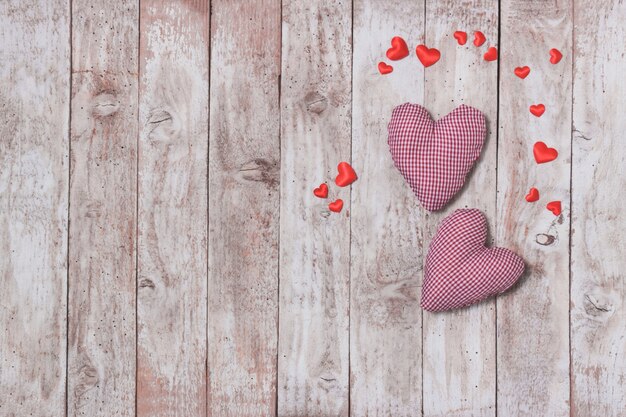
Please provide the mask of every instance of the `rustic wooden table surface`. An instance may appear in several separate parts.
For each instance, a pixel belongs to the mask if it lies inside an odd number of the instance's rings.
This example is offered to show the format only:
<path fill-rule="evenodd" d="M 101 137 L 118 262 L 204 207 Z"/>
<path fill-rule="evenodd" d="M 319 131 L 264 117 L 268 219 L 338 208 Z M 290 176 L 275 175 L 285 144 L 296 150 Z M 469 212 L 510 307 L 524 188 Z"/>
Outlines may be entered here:
<path fill-rule="evenodd" d="M 626 415 L 625 159 L 626 103 L 626 4 L 620 1 L 430 0 L 213 0 L 1 0 L 0 13 L 0 416 L 274 416 L 617 417 Z M 461 195 L 442 214 L 425 212 L 392 164 L 386 145 L 386 127 L 393 106 L 407 101 L 422 103 L 438 118 L 464 102 L 486 113 L 490 132 L 482 156 Z M 521 253 L 528 269 L 520 284 L 503 296 L 463 310 L 440 314 L 424 313 L 419 306 L 424 255 L 438 222 L 451 210 L 464 206 L 480 208 L 488 217 L 492 242 Z M 331 197 L 346 201 L 341 215 L 332 213 L 311 192 L 322 180 L 331 183 L 340 160 L 351 161 L 360 178 L 350 189 L 331 188 Z M 376 69 L 394 35 L 404 36 L 412 52 L 408 59 L 392 63 L 395 72 L 382 77 Z M 532 145 L 538 139 L 559 149 L 556 162 L 539 166 L 532 160 Z M 442 59 L 425 70 L 412 53 L 419 42 L 441 50 Z M 539 187 L 542 199 L 533 205 L 523 201 L 529 186 Z M 562 200 L 564 212 L 557 218 L 544 208 L 549 200 Z M 499 61 L 487 63 L 481 56 L 490 45 L 499 46 Z M 529 114 L 528 105 L 541 102 L 548 108 L 540 119 Z M 564 52 L 562 62 L 552 66 L 547 52 L 554 47 Z M 472 44 L 474 30 L 483 30 L 488 42 L 479 48 Z M 471 39 L 459 47 L 451 34 L 464 29 Z M 512 73 L 521 64 L 532 67 L 525 81 Z"/>

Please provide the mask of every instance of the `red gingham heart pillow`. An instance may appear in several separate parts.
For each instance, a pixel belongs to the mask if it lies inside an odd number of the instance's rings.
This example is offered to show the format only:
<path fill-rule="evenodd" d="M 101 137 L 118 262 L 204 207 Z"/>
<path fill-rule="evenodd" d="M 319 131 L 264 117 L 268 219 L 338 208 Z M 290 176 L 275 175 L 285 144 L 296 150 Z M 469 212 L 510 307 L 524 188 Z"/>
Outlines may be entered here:
<path fill-rule="evenodd" d="M 406 103 L 394 108 L 388 128 L 388 144 L 395 165 L 404 177 L 423 206 L 430 211 L 436 211 L 442 209 L 462 187 L 469 172 L 480 155 L 486 134 L 486 123 L 484 115 L 477 109 L 464 105 L 459 106 L 447 115 L 435 122 L 424 107 L 416 104 Z"/>
<path fill-rule="evenodd" d="M 458 209 L 442 220 L 432 241 L 427 255 L 421 301 L 422 308 L 429 311 L 442 311 L 466 306 L 506 291 L 520 278 L 524 270 L 524 262 L 519 256 L 507 249 L 497 247 L 489 248 L 485 246 L 487 235 L 487 223 L 483 214 L 478 209 Z"/>

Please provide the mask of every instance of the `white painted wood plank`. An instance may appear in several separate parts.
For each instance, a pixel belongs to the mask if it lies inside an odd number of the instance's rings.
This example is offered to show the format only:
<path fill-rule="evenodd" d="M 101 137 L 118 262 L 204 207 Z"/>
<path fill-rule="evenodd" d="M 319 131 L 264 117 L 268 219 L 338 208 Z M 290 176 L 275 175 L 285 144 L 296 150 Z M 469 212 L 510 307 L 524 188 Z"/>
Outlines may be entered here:
<path fill-rule="evenodd" d="M 140 14 L 140 138 L 138 152 L 138 275 L 137 408 L 138 416 L 206 416 L 206 383 L 207 197 L 209 1 L 142 0 Z"/>
<path fill-rule="evenodd" d="M 278 299 L 278 244 L 280 143 L 279 139 L 280 13 L 280 0 L 268 0 L 255 2 L 221 0 L 212 2 L 211 42 L 209 186 L 209 225 L 208 400 L 208 415 L 216 417 L 274 415 L 276 411 L 276 366 Z"/>
<path fill-rule="evenodd" d="M 354 9 L 353 96 L 352 143 L 353 164 L 360 176 L 352 194 L 350 338 L 351 416 L 415 416 L 421 414 L 422 406 L 421 310 L 419 306 L 419 288 L 421 284 L 422 256 L 421 215 L 418 201 L 393 164 L 387 145 L 387 127 L 393 107 L 408 101 L 416 103 L 423 103 L 423 68 L 414 55 L 413 48 L 423 40 L 424 5 L 422 1 L 395 0 L 388 2 L 355 1 Z M 389 61 L 385 55 L 393 36 L 403 36 L 411 50 L 410 56 L 400 61 Z M 395 67 L 390 75 L 381 75 L 376 67 L 381 60 Z"/>
<path fill-rule="evenodd" d="M 525 259 L 527 271 L 516 288 L 497 300 L 498 397 L 498 415 L 504 417 L 513 416 L 569 416 L 569 230 L 569 192 L 570 186 L 572 15 L 571 1 L 531 2 L 515 0 L 503 0 L 501 4 L 501 62 L 499 150 L 498 155 L 497 243 L 515 250 Z M 533 144 L 540 139 L 559 150 L 557 161 L 539 165 L 533 159 Z M 556 217 L 544 207 L 552 200 L 562 200 L 564 213 Z M 523 65 L 531 66 L 531 74 L 523 81 L 513 74 L 514 67 Z M 532 186 L 539 189 L 541 200 L 532 204 L 525 201 L 524 196 Z M 548 51 L 555 47 L 563 52 L 563 60 L 557 65 L 550 64 Z M 540 119 L 529 113 L 529 105 L 544 103 L 547 111 Z"/>
<path fill-rule="evenodd" d="M 434 119 L 440 119 L 462 103 L 483 111 L 487 119 L 488 134 L 479 160 L 470 174 L 464 187 L 454 200 L 441 212 L 426 214 L 424 226 L 424 256 L 441 220 L 456 209 L 467 207 L 480 209 L 487 217 L 491 236 L 495 233 L 496 168 L 497 128 L 498 61 L 487 62 L 482 57 L 489 46 L 498 46 L 498 2 L 493 0 L 472 1 L 471 6 L 451 0 L 427 1 L 426 8 L 426 46 L 440 49 L 441 60 L 425 70 L 425 104 Z M 447 417 L 478 416 L 495 417 L 496 398 L 495 300 L 488 300 L 468 308 L 442 313 L 424 312 L 423 322 L 424 388 L 424 415 Z M 484 45 L 477 47 L 473 44 L 474 34 L 478 29 L 488 38 Z M 461 47 L 453 36 L 455 31 L 465 31 L 468 36 L 467 43 Z"/>
<path fill-rule="evenodd" d="M 138 1 L 99 2 L 72 0 L 72 85 L 69 259 L 68 414 L 96 416 L 135 416 L 136 294 L 136 165 L 138 101 L 138 5 Z"/>
<path fill-rule="evenodd" d="M 64 0 L 42 1 L 9 0 L 0 2 L 0 170 L 0 330 L 0 416 L 54 416 L 63 414 L 65 409 L 66 356 L 66 316 L 69 161 L 69 115 L 70 17 L 69 2 Z"/>
<path fill-rule="evenodd" d="M 572 417 L 616 417 L 626 415 L 626 308 L 625 263 L 626 243 L 623 233 L 626 228 L 626 211 L 619 195 L 626 190 L 624 163 L 626 159 L 623 140 L 626 125 L 623 110 L 626 106 L 626 85 L 623 73 L 626 63 L 625 29 L 626 7 L 623 3 L 607 0 L 591 4 L 581 1 L 575 2 L 574 93 L 572 159 L 571 306 Z"/>
<path fill-rule="evenodd" d="M 305 0 L 286 0 L 283 4 L 281 107 L 281 201 L 280 224 L 280 297 L 278 407 L 278 416 L 347 416 L 349 412 L 349 368 L 349 344 L 350 188 L 337 188 L 334 182 L 338 161 L 350 161 L 351 117 L 351 3 L 331 0 L 312 2 Z M 324 181 L 329 182 L 330 198 L 324 201 L 313 196 L 312 190 Z M 340 214 L 329 212 L 326 205 L 335 198 L 344 199 L 344 208 Z"/>

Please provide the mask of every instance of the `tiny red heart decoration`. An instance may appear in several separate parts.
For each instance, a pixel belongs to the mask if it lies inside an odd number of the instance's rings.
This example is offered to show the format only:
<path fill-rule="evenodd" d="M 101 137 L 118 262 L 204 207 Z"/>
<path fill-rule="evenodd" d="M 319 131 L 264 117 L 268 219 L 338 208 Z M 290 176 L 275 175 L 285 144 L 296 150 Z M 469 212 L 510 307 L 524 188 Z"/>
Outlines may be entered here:
<path fill-rule="evenodd" d="M 392 72 L 393 72 L 393 67 L 383 62 L 380 62 L 378 65 L 378 69 L 381 74 L 384 75 L 388 74 Z"/>
<path fill-rule="evenodd" d="M 538 201 L 539 197 L 539 192 L 536 187 L 532 187 L 529 191 L 525 198 L 527 202 L 534 202 Z"/>
<path fill-rule="evenodd" d="M 441 55 L 439 50 L 435 48 L 428 48 L 424 45 L 418 45 L 416 48 L 416 54 L 421 63 L 426 67 L 428 67 L 434 64 L 439 60 Z"/>
<path fill-rule="evenodd" d="M 489 61 L 495 61 L 497 58 L 498 57 L 497 50 L 495 47 L 489 47 L 487 51 L 484 55 L 484 60 Z"/>
<path fill-rule="evenodd" d="M 321 183 L 320 186 L 314 189 L 314 195 L 319 198 L 327 198 L 328 194 L 328 187 L 326 183 Z"/>
<path fill-rule="evenodd" d="M 546 206 L 547 209 L 552 212 L 555 216 L 559 216 L 561 213 L 561 202 L 559 201 L 550 201 Z"/>
<path fill-rule="evenodd" d="M 435 235 L 430 244 L 426 260 L 421 299 L 421 307 L 429 311 L 443 311 L 467 306 L 503 292 L 510 288 L 521 276 L 524 270 L 524 262 L 518 255 L 508 249 L 497 247 L 486 247 L 487 231 L 486 217 L 478 209 L 458 209 L 442 220 Z"/>
<path fill-rule="evenodd" d="M 558 49 L 554 48 L 549 51 L 550 55 L 550 62 L 553 64 L 557 64 L 562 58 L 562 54 Z"/>
<path fill-rule="evenodd" d="M 345 162 L 340 162 L 337 167 L 338 171 L 338 174 L 335 180 L 335 182 L 338 186 L 343 187 L 347 186 L 351 184 L 358 179 L 356 173 L 349 163 Z"/>
<path fill-rule="evenodd" d="M 554 160 L 558 157 L 558 152 L 556 149 L 547 147 L 547 145 L 543 142 L 539 141 L 534 144 L 533 150 L 534 158 L 538 164 L 550 162 Z"/>
<path fill-rule="evenodd" d="M 459 45 L 465 45 L 467 41 L 467 33 L 463 31 L 455 31 L 453 35 L 453 36 L 457 41 Z"/>
<path fill-rule="evenodd" d="M 522 79 L 524 79 L 528 76 L 530 72 L 530 68 L 528 66 L 525 66 L 521 67 L 516 67 L 514 71 L 515 75 Z"/>
<path fill-rule="evenodd" d="M 531 105 L 529 108 L 530 112 L 537 117 L 541 117 L 544 113 L 545 111 L 545 106 L 542 104 L 539 104 L 535 105 Z"/>
<path fill-rule="evenodd" d="M 328 207 L 330 211 L 338 213 L 341 212 L 341 211 L 343 207 L 343 202 L 341 199 L 337 199 L 337 200 L 328 204 Z"/>
<path fill-rule="evenodd" d="M 408 56 L 409 54 L 408 46 L 402 37 L 397 36 L 392 38 L 391 43 L 392 47 L 387 50 L 386 55 L 388 59 L 396 61 L 404 58 Z"/>
<path fill-rule="evenodd" d="M 474 31 L 474 42 L 473 40 L 474 45 L 478 47 L 483 45 L 485 43 L 486 39 L 485 35 L 481 32 L 480 31 L 476 31 L 475 33 Z"/>

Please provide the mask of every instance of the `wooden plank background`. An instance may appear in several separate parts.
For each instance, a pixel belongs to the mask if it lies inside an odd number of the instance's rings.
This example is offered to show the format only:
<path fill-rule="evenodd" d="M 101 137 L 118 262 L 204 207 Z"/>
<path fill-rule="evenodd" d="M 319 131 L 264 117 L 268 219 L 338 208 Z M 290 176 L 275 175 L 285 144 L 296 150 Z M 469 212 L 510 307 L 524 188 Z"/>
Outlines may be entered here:
<path fill-rule="evenodd" d="M 6 0 L 0 4 L 0 416 L 455 416 L 531 416 L 616 417 L 626 415 L 626 352 L 625 215 L 621 195 L 626 189 L 623 143 L 626 52 L 624 45 L 626 5 L 616 2 L 489 0 L 352 1 L 126 0 L 109 3 L 84 0 Z M 407 101 L 424 104 L 437 119 L 462 103 L 479 108 L 487 115 L 489 134 L 481 158 L 462 193 L 440 214 L 423 211 L 391 162 L 386 143 L 386 127 L 393 107 Z M 441 218 L 458 207 L 478 207 L 488 216 L 491 242 L 519 251 L 528 269 L 521 282 L 503 296 L 463 310 L 434 314 L 419 309 L 423 264 L 428 245 Z M 392 64 L 395 72 L 381 77 L 376 68 L 396 34 L 406 38 L 412 56 Z M 560 157 L 550 164 L 536 165 L 531 146 L 539 139 L 558 149 Z M 426 69 L 415 59 L 414 47 L 422 42 L 443 52 L 440 62 Z M 335 187 L 336 164 L 350 161 L 360 177 L 350 188 Z M 315 198 L 311 190 L 324 181 L 330 185 L 329 201 Z M 528 205 L 523 197 L 532 185 L 540 189 L 541 201 Z M 563 213 L 555 218 L 544 206 L 550 200 L 562 200 Z M 489 46 L 499 47 L 499 61 L 487 63 L 482 56 Z M 527 108 L 536 102 L 547 105 L 542 118 L 532 117 Z M 326 204 L 339 197 L 345 202 L 341 214 L 330 213 Z M 479 49 L 472 44 L 474 30 L 484 31 L 488 41 Z M 468 44 L 460 47 L 451 35 L 458 29 L 468 32 Z M 513 69 L 526 64 L 532 69 L 525 81 L 514 76 Z M 554 66 L 548 60 L 551 47 L 563 51 L 563 60 Z"/>

